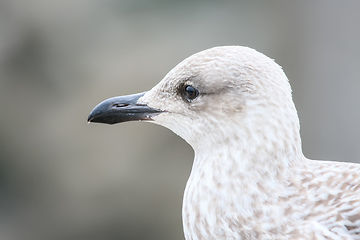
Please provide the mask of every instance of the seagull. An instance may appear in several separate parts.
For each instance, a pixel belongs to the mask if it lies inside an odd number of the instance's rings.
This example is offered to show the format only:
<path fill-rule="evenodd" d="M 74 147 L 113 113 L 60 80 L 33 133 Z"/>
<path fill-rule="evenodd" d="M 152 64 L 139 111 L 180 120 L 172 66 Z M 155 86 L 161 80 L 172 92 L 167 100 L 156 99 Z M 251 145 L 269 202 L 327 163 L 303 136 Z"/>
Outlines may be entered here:
<path fill-rule="evenodd" d="M 175 66 L 157 85 L 147 92 L 110 98 L 102 102 L 93 109 L 88 118 L 88 122 L 111 124 L 129 121 L 149 121 L 163 126 L 171 130 L 192 146 L 195 156 L 191 172 L 185 188 L 182 212 L 184 235 L 186 240 L 216 239 L 360 239 L 360 164 L 330 161 L 319 161 L 307 159 L 302 153 L 299 121 L 288 79 L 282 69 L 275 61 L 251 48 L 239 46 L 222 46 L 208 49 L 192 55 Z"/>

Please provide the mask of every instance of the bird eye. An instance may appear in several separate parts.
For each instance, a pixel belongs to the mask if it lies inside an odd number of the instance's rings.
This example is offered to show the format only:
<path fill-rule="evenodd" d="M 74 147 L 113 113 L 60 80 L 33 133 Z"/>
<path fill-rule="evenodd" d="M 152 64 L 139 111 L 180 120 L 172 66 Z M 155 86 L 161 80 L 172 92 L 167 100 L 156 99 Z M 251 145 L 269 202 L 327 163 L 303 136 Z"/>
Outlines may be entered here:
<path fill-rule="evenodd" d="M 186 85 L 184 89 L 184 93 L 185 97 L 189 100 L 192 100 L 199 96 L 199 91 L 195 88 L 189 85 Z"/>

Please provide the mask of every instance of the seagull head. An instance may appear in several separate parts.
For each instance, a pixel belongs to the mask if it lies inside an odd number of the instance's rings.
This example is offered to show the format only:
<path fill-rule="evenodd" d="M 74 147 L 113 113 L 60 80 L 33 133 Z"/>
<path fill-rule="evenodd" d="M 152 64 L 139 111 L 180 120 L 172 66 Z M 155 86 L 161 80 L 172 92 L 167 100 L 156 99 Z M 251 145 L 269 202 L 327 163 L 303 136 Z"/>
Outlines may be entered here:
<path fill-rule="evenodd" d="M 176 66 L 155 86 L 150 90 L 143 93 L 111 98 L 104 101 L 94 108 L 88 118 L 88 122 L 96 122 L 110 124 L 136 120 L 149 121 L 163 126 L 170 129 L 185 140 L 197 151 L 207 151 L 220 143 L 238 139 L 244 147 L 255 148 L 267 138 L 268 145 L 276 144 L 285 149 L 286 143 L 280 140 L 286 138 L 299 139 L 299 123 L 295 107 L 292 100 L 291 89 L 286 76 L 279 65 L 264 55 L 248 47 L 234 46 L 225 46 L 223 47 L 216 47 L 194 54 L 181 62 Z"/>

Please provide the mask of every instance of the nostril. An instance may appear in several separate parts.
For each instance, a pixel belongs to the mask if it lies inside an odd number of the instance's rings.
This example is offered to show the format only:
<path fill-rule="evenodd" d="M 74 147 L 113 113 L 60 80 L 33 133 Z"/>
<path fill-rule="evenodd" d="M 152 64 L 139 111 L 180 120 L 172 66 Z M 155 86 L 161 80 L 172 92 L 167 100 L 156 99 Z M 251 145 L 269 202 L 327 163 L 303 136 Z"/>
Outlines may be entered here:
<path fill-rule="evenodd" d="M 113 104 L 112 107 L 118 108 L 125 107 L 129 106 L 129 104 L 123 103 L 115 103 L 117 104 Z"/>

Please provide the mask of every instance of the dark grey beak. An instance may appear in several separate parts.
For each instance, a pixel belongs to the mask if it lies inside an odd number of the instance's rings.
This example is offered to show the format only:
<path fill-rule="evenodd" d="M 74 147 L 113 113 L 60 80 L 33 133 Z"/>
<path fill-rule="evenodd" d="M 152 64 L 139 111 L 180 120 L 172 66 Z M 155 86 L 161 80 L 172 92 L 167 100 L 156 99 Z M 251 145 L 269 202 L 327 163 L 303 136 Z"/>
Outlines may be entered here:
<path fill-rule="evenodd" d="M 114 97 L 106 100 L 102 102 L 95 107 L 90 114 L 88 118 L 88 122 L 93 122 L 110 124 L 114 124 L 128 121 L 143 120 L 152 120 L 152 117 L 162 113 L 162 110 L 154 109 L 144 104 L 138 104 L 137 102 L 139 98 L 143 96 L 146 92 L 142 93 L 124 96 Z"/>

